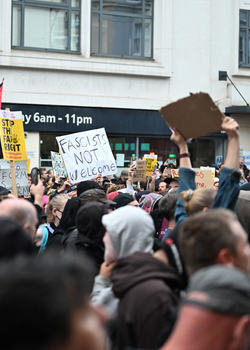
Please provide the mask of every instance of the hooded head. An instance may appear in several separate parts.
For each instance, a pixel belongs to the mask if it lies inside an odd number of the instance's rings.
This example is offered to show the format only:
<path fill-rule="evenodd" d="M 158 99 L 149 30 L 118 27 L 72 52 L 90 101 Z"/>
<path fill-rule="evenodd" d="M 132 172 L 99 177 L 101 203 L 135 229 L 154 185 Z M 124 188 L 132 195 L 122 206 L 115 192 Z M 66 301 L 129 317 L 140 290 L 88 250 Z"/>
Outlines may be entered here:
<path fill-rule="evenodd" d="M 126 206 L 118 209 L 114 211 L 109 214 L 103 216 L 102 221 L 105 228 L 109 235 L 113 248 L 116 259 L 133 253 L 138 251 L 152 253 L 153 241 L 153 237 L 155 232 L 153 220 L 147 213 L 139 208 L 131 206 Z"/>

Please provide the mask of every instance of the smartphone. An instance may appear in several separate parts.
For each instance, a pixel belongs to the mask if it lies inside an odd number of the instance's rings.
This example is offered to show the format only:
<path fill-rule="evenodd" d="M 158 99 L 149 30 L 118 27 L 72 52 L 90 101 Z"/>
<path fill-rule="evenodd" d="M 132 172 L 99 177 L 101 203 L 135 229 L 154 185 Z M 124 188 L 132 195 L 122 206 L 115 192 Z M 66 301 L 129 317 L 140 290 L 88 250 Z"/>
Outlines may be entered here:
<path fill-rule="evenodd" d="M 70 187 L 67 192 L 69 193 L 69 192 L 73 191 L 78 187 L 75 185 L 71 187 Z"/>
<path fill-rule="evenodd" d="M 174 160 L 170 159 L 168 161 L 169 164 L 174 164 L 176 162 Z"/>
<path fill-rule="evenodd" d="M 135 165 L 135 170 L 137 170 L 137 167 L 138 157 L 131 157 L 130 161 L 130 165 Z"/>
<path fill-rule="evenodd" d="M 31 173 L 31 180 L 32 184 L 38 185 L 36 184 L 38 184 L 38 180 L 40 177 L 40 173 L 39 169 L 35 167 L 36 168 L 32 168 Z"/>

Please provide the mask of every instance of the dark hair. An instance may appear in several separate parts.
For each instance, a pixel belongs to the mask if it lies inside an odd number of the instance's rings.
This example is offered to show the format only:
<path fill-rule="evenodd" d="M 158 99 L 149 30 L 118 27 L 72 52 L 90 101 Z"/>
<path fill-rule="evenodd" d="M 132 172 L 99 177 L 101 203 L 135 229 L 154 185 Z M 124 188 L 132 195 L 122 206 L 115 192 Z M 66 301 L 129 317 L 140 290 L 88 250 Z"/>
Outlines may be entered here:
<path fill-rule="evenodd" d="M 46 171 L 47 172 L 46 168 L 39 168 L 40 173 L 41 175 L 43 171 Z"/>
<path fill-rule="evenodd" d="M 159 204 L 159 209 L 160 211 L 168 221 L 174 220 L 174 216 L 175 214 L 178 197 L 178 193 L 177 189 L 173 190 L 172 190 L 166 194 L 163 198 L 160 199 Z"/>
<path fill-rule="evenodd" d="M 57 343 L 59 344 L 67 339 L 70 334 L 70 325 L 72 311 L 79 307 L 86 305 L 88 297 L 91 291 L 93 280 L 91 268 L 87 268 L 89 262 L 79 257 L 75 257 L 68 255 L 48 255 L 37 258 L 19 258 L 7 263 L 2 263 L 0 267 L 0 297 L 1 349 L 8 350 L 39 350 Z"/>
<path fill-rule="evenodd" d="M 163 163 L 160 167 L 160 172 L 163 174 L 165 168 L 167 168 L 167 165 L 163 165 Z"/>
<path fill-rule="evenodd" d="M 179 241 L 179 246 L 181 255 L 185 263 L 186 269 L 190 275 L 199 269 L 214 264 L 221 249 L 228 248 L 234 255 L 236 252 L 236 245 L 237 237 L 231 229 L 231 225 L 232 221 L 237 221 L 236 215 L 232 211 L 226 210 L 215 209 L 205 212 L 200 212 L 193 215 L 189 218 L 180 226 Z"/>
<path fill-rule="evenodd" d="M 106 230 L 102 223 L 102 216 L 108 213 L 108 209 L 105 203 L 98 202 L 90 202 L 85 204 L 78 210 L 76 218 L 76 225 L 79 232 L 78 237 L 82 235 L 87 237 L 91 240 L 95 241 L 99 245 L 103 246 L 103 238 Z"/>

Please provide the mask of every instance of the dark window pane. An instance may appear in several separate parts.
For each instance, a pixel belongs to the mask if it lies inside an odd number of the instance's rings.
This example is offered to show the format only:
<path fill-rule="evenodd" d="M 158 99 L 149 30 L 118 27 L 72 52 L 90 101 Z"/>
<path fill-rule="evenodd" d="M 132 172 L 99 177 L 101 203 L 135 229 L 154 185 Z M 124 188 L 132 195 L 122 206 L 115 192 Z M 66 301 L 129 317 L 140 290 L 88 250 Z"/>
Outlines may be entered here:
<path fill-rule="evenodd" d="M 127 17 L 121 16 L 103 15 L 102 41 L 102 46 L 103 48 L 102 53 L 107 54 L 111 54 L 121 56 L 141 56 L 141 42 L 142 38 L 141 29 L 141 18 Z"/>
<path fill-rule="evenodd" d="M 145 22 L 145 30 L 144 47 L 144 56 L 149 58 L 152 57 L 152 24 L 152 20 L 150 19 L 146 19 Z"/>
<path fill-rule="evenodd" d="M 129 167 L 130 165 L 130 158 L 135 155 L 135 144 L 136 140 L 135 137 L 118 137 L 112 136 L 114 137 L 109 137 L 109 141 L 114 158 L 117 159 L 117 154 L 124 154 L 124 165 L 118 165 L 120 166 Z"/>
<path fill-rule="evenodd" d="M 250 29 L 248 32 L 248 54 L 247 63 L 250 64 Z"/>
<path fill-rule="evenodd" d="M 40 0 L 38 1 L 48 2 L 59 3 L 63 4 L 67 3 L 67 0 Z"/>
<path fill-rule="evenodd" d="M 153 10 L 153 6 L 152 1 L 146 1 L 145 6 L 145 15 L 150 16 L 152 16 Z"/>
<path fill-rule="evenodd" d="M 71 0 L 71 6 L 74 7 L 80 7 L 80 0 Z"/>
<path fill-rule="evenodd" d="M 92 0 L 92 10 L 100 10 L 100 0 Z"/>
<path fill-rule="evenodd" d="M 139 140 L 139 158 L 143 158 L 145 154 L 149 154 L 150 152 L 154 152 L 158 157 L 159 164 L 161 165 L 169 156 L 169 154 L 173 154 L 177 155 L 178 153 L 178 149 L 174 143 L 169 139 L 163 138 L 156 139 L 150 138 L 146 138 L 140 137 Z"/>
<path fill-rule="evenodd" d="M 239 60 L 241 64 L 246 64 L 246 30 L 242 29 L 240 31 L 239 49 Z"/>
<path fill-rule="evenodd" d="M 12 29 L 12 45 L 15 46 L 20 46 L 21 44 L 21 6 L 13 6 L 13 10 Z"/>
<path fill-rule="evenodd" d="M 247 23 L 247 12 L 245 11 L 240 11 L 240 24 L 242 25 L 246 25 Z"/>
<path fill-rule="evenodd" d="M 80 41 L 80 16 L 79 12 L 73 11 L 71 13 L 71 50 L 74 51 L 79 51 Z"/>
<path fill-rule="evenodd" d="M 142 1 L 130 0 L 131 1 L 121 0 L 103 0 L 103 11 L 111 11 L 120 12 L 126 14 L 142 14 Z"/>
<path fill-rule="evenodd" d="M 32 7 L 25 7 L 24 44 L 27 47 L 46 48 L 51 49 L 55 49 L 68 50 L 68 12 L 64 10 L 60 10 L 56 9 Z"/>
<path fill-rule="evenodd" d="M 100 23 L 99 16 L 100 18 L 99 14 L 92 14 L 92 52 L 95 53 L 99 53 L 99 29 Z"/>

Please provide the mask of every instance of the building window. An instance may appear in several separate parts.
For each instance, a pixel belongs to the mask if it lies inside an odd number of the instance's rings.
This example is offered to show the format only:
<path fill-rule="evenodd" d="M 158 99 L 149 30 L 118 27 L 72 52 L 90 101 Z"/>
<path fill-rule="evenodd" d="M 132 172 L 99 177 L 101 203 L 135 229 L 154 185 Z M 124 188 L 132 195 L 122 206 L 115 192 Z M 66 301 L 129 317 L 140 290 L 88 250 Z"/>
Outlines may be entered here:
<path fill-rule="evenodd" d="M 153 0 L 92 0 L 92 22 L 91 45 L 91 51 L 92 55 L 119 57 L 129 58 L 152 59 L 153 55 Z"/>
<path fill-rule="evenodd" d="M 241 66 L 250 67 L 250 11 L 240 10 L 240 24 L 239 45 L 239 66 Z"/>
<path fill-rule="evenodd" d="M 78 53 L 80 52 L 80 0 L 39 0 L 35 1 L 29 0 L 12 0 L 12 47 L 22 49 L 32 49 L 52 51 L 58 51 Z"/>

